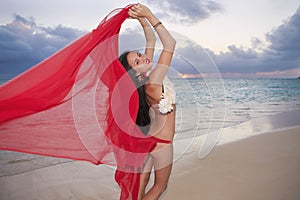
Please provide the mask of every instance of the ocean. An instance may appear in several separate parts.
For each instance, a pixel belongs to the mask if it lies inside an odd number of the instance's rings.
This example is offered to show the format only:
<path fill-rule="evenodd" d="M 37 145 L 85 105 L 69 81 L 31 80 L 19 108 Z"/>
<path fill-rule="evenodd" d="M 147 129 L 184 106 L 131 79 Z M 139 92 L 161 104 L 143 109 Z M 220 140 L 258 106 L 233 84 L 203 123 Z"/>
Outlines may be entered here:
<path fill-rule="evenodd" d="M 276 114 L 282 112 L 300 109 L 300 79 L 294 78 L 260 78 L 256 79 L 252 78 L 232 78 L 214 79 L 210 78 L 206 79 L 202 78 L 170 78 L 174 85 L 177 93 L 176 97 L 177 107 L 176 130 L 177 139 L 191 136 L 191 130 L 194 137 L 195 133 L 192 131 L 196 129 L 198 135 L 204 134 L 212 130 L 234 126 L 250 120 L 254 118 L 263 117 Z M 8 80 L 2 79 L 0 85 Z"/>
<path fill-rule="evenodd" d="M 197 130 L 198 135 L 204 134 L 211 131 L 225 127 L 229 127 L 237 125 L 255 118 L 263 117 L 273 115 L 278 113 L 300 109 L 300 79 L 275 78 L 243 79 L 236 78 L 214 79 L 202 79 L 198 78 L 188 79 L 183 79 L 173 78 L 172 81 L 176 89 L 177 95 L 177 113 L 176 128 L 177 138 L 185 137 L 189 137 L 189 134 L 196 135 L 192 130 Z"/>

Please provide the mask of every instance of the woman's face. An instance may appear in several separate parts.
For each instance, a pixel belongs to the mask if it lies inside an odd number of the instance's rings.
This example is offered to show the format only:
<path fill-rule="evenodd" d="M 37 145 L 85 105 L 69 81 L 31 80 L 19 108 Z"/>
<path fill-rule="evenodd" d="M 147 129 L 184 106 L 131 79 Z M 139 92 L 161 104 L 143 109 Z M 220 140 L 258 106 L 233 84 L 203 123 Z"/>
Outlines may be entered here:
<path fill-rule="evenodd" d="M 127 58 L 128 64 L 138 73 L 145 73 L 149 71 L 151 69 L 152 65 L 150 58 L 145 55 L 135 51 L 131 51 L 133 52 L 128 53 Z"/>

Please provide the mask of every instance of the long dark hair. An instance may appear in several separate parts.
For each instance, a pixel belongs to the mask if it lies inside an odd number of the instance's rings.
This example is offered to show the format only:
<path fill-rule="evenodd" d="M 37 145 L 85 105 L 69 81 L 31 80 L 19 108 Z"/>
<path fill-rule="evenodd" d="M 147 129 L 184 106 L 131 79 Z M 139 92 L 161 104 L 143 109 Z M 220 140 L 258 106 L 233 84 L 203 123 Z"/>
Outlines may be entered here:
<path fill-rule="evenodd" d="M 131 52 L 130 51 L 126 51 L 119 56 L 119 60 L 131 78 L 135 84 L 139 97 L 139 105 L 138 114 L 136 119 L 136 123 L 145 136 L 146 135 L 147 135 L 149 131 L 150 125 L 151 120 L 149 114 L 149 105 L 146 97 L 145 88 L 145 83 L 148 79 L 140 80 L 136 75 L 136 71 L 129 64 L 127 59 L 127 55 Z"/>

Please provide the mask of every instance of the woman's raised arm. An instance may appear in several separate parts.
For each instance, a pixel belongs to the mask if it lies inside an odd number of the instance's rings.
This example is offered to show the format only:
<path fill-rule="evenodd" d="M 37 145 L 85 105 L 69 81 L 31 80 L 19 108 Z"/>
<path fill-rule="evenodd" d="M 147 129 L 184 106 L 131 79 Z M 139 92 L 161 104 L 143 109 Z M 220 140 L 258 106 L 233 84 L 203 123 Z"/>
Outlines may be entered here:
<path fill-rule="evenodd" d="M 167 73 L 172 60 L 174 50 L 175 50 L 176 41 L 175 40 L 164 26 L 155 16 L 150 10 L 149 8 L 141 4 L 136 4 L 130 8 L 128 13 L 130 17 L 135 18 L 146 18 L 157 32 L 160 39 L 163 45 L 163 49 L 159 58 L 157 65 L 151 73 L 149 77 L 149 83 L 146 88 L 147 94 L 153 98 L 159 100 L 161 95 L 161 85 Z"/>
<path fill-rule="evenodd" d="M 153 59 L 154 54 L 156 39 L 156 37 L 153 30 L 151 26 L 145 18 L 138 18 L 138 20 L 140 23 L 143 29 L 146 41 L 145 53 L 152 61 Z"/>

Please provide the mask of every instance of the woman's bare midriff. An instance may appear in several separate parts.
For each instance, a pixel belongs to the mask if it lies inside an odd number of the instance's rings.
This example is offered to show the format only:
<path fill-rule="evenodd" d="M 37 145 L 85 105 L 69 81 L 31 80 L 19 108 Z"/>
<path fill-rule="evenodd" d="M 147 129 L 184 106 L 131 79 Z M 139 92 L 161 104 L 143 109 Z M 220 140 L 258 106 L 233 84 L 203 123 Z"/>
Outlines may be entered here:
<path fill-rule="evenodd" d="M 158 108 L 154 104 L 150 110 L 151 122 L 151 126 L 149 131 L 149 135 L 151 135 L 154 137 L 164 140 L 172 141 L 174 137 L 175 129 L 176 106 L 174 103 L 173 108 L 174 109 L 170 112 L 166 114 L 161 114 L 158 110 Z M 152 112 L 151 110 L 152 108 Z"/>

